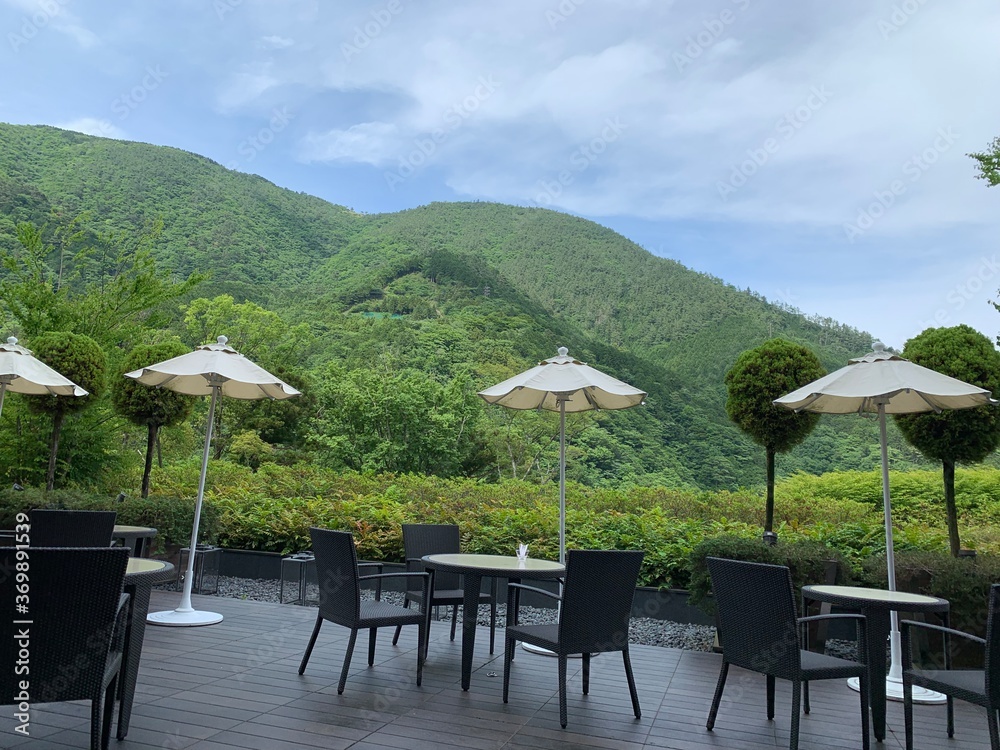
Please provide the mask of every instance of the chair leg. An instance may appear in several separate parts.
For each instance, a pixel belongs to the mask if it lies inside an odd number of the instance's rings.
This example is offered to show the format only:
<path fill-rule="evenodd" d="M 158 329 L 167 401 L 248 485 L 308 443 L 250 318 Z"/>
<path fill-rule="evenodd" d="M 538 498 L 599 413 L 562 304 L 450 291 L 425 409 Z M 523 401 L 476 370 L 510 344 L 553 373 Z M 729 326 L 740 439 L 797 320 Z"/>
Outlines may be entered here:
<path fill-rule="evenodd" d="M 774 675 L 766 675 L 766 690 L 767 712 L 767 717 L 769 721 L 773 720 L 775 712 L 774 708 L 775 700 L 775 683 L 776 679 Z"/>
<path fill-rule="evenodd" d="M 713 729 L 720 704 L 729 668 L 729 662 L 723 661 L 712 702 L 706 726 L 709 731 Z"/>
<path fill-rule="evenodd" d="M 422 671 L 425 658 L 425 647 L 424 645 L 426 640 L 425 631 L 426 623 L 422 619 L 418 624 L 417 668 L 417 678 L 416 683 L 418 687 L 422 685 Z"/>
<path fill-rule="evenodd" d="M 494 652 L 497 604 L 497 580 L 495 576 L 491 580 L 490 620 L 490 652 L 491 656 Z"/>
<path fill-rule="evenodd" d="M 628 647 L 626 645 L 622 652 L 624 666 L 635 716 L 637 719 L 641 718 L 641 712 L 633 673 L 630 658 Z"/>
<path fill-rule="evenodd" d="M 903 682 L 903 698 L 904 716 L 905 746 L 906 750 L 913 750 L 913 714 L 912 691 L 912 683 L 908 681 L 904 673 Z"/>
<path fill-rule="evenodd" d="M 377 628 L 369 628 L 368 666 L 373 667 L 374 661 L 377 633 Z"/>
<path fill-rule="evenodd" d="M 105 692 L 102 722 L 102 730 L 100 740 L 100 746 L 101 750 L 108 750 L 115 704 L 115 698 L 120 681 L 120 672 L 112 679 Z"/>
<path fill-rule="evenodd" d="M 323 620 L 322 616 L 318 614 L 316 623 L 299 667 L 298 674 L 302 675 L 304 672 L 312 651 L 322 624 Z"/>
<path fill-rule="evenodd" d="M 458 604 L 453 605 L 450 638 L 451 642 L 455 640 L 457 622 L 458 608 Z"/>
<path fill-rule="evenodd" d="M 991 750 L 1000 750 L 1000 730 L 998 730 L 998 719 L 997 710 L 991 707 L 987 712 L 988 723 L 991 747 Z"/>
<path fill-rule="evenodd" d="M 799 728 L 801 708 L 801 682 L 797 680 L 792 680 L 792 712 L 790 732 L 790 743 L 789 750 L 798 750 Z M 773 676 L 769 676 L 769 680 L 773 680 Z M 770 683 L 773 691 L 773 682 Z"/>
<path fill-rule="evenodd" d="M 352 628 L 347 647 L 344 661 L 340 678 L 338 685 L 338 695 L 343 693 L 345 688 L 353 652 L 356 642 L 358 632 L 356 628 Z"/>
<path fill-rule="evenodd" d="M 504 672 L 502 698 L 504 704 L 508 703 L 509 685 L 513 652 L 515 646 L 515 642 L 512 635 L 505 635 L 504 664 Z"/>
<path fill-rule="evenodd" d="M 869 707 L 870 703 L 869 682 L 867 675 L 862 675 L 859 680 L 860 684 L 861 729 L 862 731 L 862 750 L 869 750 L 870 746 L 870 711 Z"/>
<path fill-rule="evenodd" d="M 567 724 L 567 690 L 566 686 L 567 676 L 567 655 L 560 653 L 558 657 L 559 700 L 560 722 L 562 728 L 566 728 Z"/>
<path fill-rule="evenodd" d="M 954 733 L 954 702 L 952 696 L 948 695 L 946 699 L 946 713 L 948 737 L 953 739 Z"/>
<path fill-rule="evenodd" d="M 809 685 L 809 681 L 805 681 L 802 683 L 803 697 L 803 712 L 808 715 L 810 712 L 810 702 Z"/>
<path fill-rule="evenodd" d="M 585 695 L 589 694 L 590 668 L 590 653 L 584 653 L 581 655 L 582 663 L 582 680 L 583 694 Z"/>
<path fill-rule="evenodd" d="M 401 632 L 401 625 L 397 625 L 393 636 L 392 643 L 393 646 L 396 646 Z M 410 599 L 404 595 L 403 608 L 408 609 L 410 604 Z"/>

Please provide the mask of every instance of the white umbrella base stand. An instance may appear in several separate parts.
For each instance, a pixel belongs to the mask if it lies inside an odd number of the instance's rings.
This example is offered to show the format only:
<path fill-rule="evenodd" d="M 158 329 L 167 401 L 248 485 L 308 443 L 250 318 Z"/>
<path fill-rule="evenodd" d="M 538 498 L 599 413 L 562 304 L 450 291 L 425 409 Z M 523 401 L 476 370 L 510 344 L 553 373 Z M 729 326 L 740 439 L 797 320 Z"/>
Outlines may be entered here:
<path fill-rule="evenodd" d="M 210 612 L 177 609 L 169 611 L 161 611 L 148 614 L 147 619 L 148 624 L 164 626 L 185 627 L 200 626 L 216 624 L 223 620 L 223 615 Z"/>
<path fill-rule="evenodd" d="M 927 704 L 934 705 L 946 703 L 947 699 L 945 695 L 919 686 L 913 685 L 913 703 L 918 704 Z M 886 699 L 898 702 L 903 702 L 903 689 L 902 682 L 886 677 Z M 853 691 L 860 692 L 860 685 L 859 678 L 849 678 L 846 683 Z"/>
<path fill-rule="evenodd" d="M 534 654 L 552 657 L 556 657 L 556 654 L 550 650 L 531 644 L 521 642 L 521 648 L 526 651 Z M 568 655 L 568 658 L 581 658 L 581 654 Z M 595 656 L 598 654 L 594 654 L 591 656 Z"/>

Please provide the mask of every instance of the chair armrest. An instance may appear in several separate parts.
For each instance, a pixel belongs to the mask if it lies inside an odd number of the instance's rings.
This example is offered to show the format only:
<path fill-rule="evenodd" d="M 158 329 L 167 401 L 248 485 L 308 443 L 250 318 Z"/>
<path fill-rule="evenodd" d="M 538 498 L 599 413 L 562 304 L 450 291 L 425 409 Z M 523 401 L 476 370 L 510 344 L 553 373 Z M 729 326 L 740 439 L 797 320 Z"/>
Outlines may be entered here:
<path fill-rule="evenodd" d="M 114 655 L 119 655 L 123 653 L 125 645 L 126 635 L 129 623 L 129 610 L 130 595 L 123 592 L 120 596 L 116 611 L 115 622 L 110 644 L 110 653 Z"/>
<path fill-rule="evenodd" d="M 866 616 L 856 613 L 830 614 L 816 615 L 797 618 L 796 622 L 800 625 L 804 625 L 811 622 L 835 620 L 855 620 L 857 627 L 857 659 L 860 664 L 866 664 L 867 644 L 867 635 Z M 804 638 L 804 643 L 808 648 L 808 640 Z"/>
<path fill-rule="evenodd" d="M 535 587 L 517 583 L 512 583 L 508 582 L 507 586 L 508 590 L 507 607 L 509 620 L 515 624 L 518 624 L 519 607 L 520 601 L 519 597 L 520 591 L 527 591 L 545 596 L 561 602 L 561 595 L 557 594 Z M 517 599 L 517 606 L 515 606 L 515 599 Z"/>
<path fill-rule="evenodd" d="M 430 574 L 426 572 L 404 572 L 400 571 L 359 576 L 357 581 L 376 580 L 376 601 L 380 601 L 381 590 L 382 588 L 381 583 L 383 579 L 392 578 L 410 578 L 419 577 L 423 579 L 422 589 L 424 601 L 427 601 L 428 583 Z"/>
<path fill-rule="evenodd" d="M 379 574 L 381 574 L 383 570 L 383 562 L 374 562 L 362 561 L 357 563 L 359 574 L 363 568 L 376 568 Z M 376 582 L 376 589 L 375 598 L 377 602 L 381 599 L 381 581 Z"/>
<path fill-rule="evenodd" d="M 943 634 L 945 645 L 945 669 L 950 669 L 950 653 L 947 638 L 954 636 L 986 646 L 985 639 L 954 629 L 928 623 L 909 620 L 903 620 L 899 622 L 901 634 L 901 646 L 904 670 L 909 670 L 913 668 L 911 645 L 911 628 L 917 628 Z"/>
<path fill-rule="evenodd" d="M 518 589 L 535 593 L 557 600 L 561 600 L 561 595 L 539 588 L 522 584 L 514 583 L 508 583 L 508 589 Z"/>

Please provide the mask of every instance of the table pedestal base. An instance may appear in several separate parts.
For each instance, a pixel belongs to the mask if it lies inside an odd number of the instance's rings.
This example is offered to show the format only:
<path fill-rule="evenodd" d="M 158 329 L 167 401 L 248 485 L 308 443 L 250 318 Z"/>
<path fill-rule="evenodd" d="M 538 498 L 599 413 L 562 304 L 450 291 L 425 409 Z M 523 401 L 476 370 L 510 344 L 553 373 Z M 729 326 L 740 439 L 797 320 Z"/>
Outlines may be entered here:
<path fill-rule="evenodd" d="M 177 609 L 170 611 L 162 611 L 151 613 L 145 618 L 148 624 L 164 626 L 186 627 L 212 625 L 222 621 L 223 615 L 210 612 Z"/>
<path fill-rule="evenodd" d="M 934 705 L 946 703 L 947 699 L 945 695 L 922 687 L 913 685 L 913 703 L 918 704 L 929 704 Z M 902 683 L 888 678 L 885 680 L 886 690 L 886 699 L 898 702 L 903 702 L 903 694 Z M 853 691 L 860 692 L 860 685 L 859 678 L 849 678 L 846 683 Z"/>

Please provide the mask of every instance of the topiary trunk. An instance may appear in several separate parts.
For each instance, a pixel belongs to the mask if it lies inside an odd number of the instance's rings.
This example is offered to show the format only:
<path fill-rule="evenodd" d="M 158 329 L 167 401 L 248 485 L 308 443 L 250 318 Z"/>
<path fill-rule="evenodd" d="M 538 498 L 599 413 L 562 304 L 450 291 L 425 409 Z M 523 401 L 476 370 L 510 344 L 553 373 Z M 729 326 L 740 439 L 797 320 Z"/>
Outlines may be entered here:
<path fill-rule="evenodd" d="M 944 494 L 950 550 L 953 557 L 958 557 L 961 548 L 958 525 L 955 491 L 955 461 L 942 460 L 943 470 Z"/>
<path fill-rule="evenodd" d="M 58 450 L 62 424 L 64 419 L 64 414 L 61 410 L 57 410 L 53 414 L 52 432 L 50 442 L 50 452 L 47 475 L 46 490 L 51 492 L 54 488 L 54 482 Z"/>
<path fill-rule="evenodd" d="M 775 462 L 776 451 L 770 447 L 766 447 L 766 511 L 764 531 L 769 532 L 773 531 L 774 509 Z"/>

